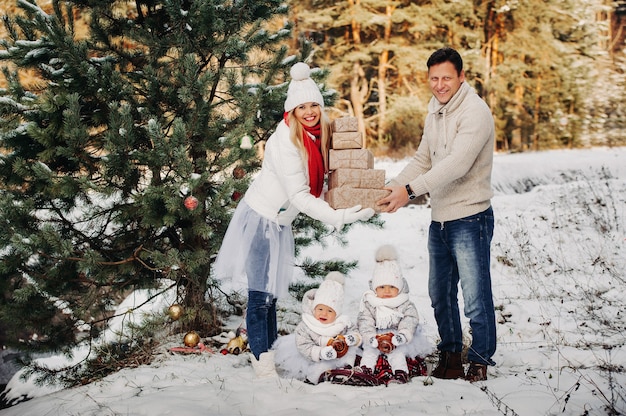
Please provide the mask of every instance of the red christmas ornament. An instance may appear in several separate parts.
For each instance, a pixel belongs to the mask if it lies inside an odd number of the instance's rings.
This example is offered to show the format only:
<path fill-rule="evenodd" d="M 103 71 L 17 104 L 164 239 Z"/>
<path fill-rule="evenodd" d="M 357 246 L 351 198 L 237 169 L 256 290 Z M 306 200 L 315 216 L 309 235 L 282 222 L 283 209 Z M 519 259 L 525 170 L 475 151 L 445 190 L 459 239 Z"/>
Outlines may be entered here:
<path fill-rule="evenodd" d="M 187 196 L 189 197 L 185 198 L 184 203 L 185 207 L 189 210 L 194 210 L 198 207 L 199 201 L 198 203 L 198 199 L 193 196 Z"/>
<path fill-rule="evenodd" d="M 235 179 L 240 179 L 244 177 L 246 172 L 245 171 L 242 167 L 236 167 L 233 171 L 233 175 Z"/>
<path fill-rule="evenodd" d="M 240 192 L 236 191 L 235 190 L 231 196 L 231 198 L 233 201 L 237 201 L 241 198 L 242 194 Z"/>

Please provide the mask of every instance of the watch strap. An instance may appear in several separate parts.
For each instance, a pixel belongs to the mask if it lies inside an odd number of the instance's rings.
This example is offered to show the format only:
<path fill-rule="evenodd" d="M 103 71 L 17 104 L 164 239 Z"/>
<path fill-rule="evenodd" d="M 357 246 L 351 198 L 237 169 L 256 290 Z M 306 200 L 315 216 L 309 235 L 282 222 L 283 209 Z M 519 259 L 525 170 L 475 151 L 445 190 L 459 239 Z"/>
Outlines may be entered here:
<path fill-rule="evenodd" d="M 406 184 L 405 187 L 408 195 L 408 199 L 411 200 L 415 199 L 416 197 L 415 193 L 414 193 L 409 184 Z"/>

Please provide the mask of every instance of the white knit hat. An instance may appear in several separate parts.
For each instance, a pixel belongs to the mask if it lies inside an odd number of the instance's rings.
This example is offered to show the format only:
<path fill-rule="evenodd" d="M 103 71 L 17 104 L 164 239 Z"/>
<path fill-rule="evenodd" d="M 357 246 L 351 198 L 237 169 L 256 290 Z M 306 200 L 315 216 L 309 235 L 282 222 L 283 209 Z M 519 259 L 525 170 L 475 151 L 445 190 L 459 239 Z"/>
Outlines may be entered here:
<path fill-rule="evenodd" d="M 289 85 L 288 90 L 287 97 L 284 104 L 284 108 L 285 112 L 289 112 L 298 106 L 305 103 L 312 102 L 318 103 L 320 106 L 324 107 L 324 102 L 323 97 L 316 83 L 310 77 L 310 68 L 306 63 L 300 62 L 292 66 L 290 73 L 292 80 Z"/>
<path fill-rule="evenodd" d="M 390 245 L 384 245 L 379 247 L 376 253 L 376 263 L 374 267 L 373 277 L 371 282 L 371 286 L 374 291 L 379 286 L 389 285 L 395 287 L 399 290 L 403 290 L 404 281 L 400 267 L 396 260 L 397 260 L 397 253 L 394 247 Z"/>
<path fill-rule="evenodd" d="M 337 316 L 341 315 L 343 307 L 344 297 L 344 286 L 345 278 L 343 274 L 339 272 L 333 271 L 328 274 L 325 279 L 320 285 L 315 294 L 312 306 L 313 310 L 317 305 L 322 304 L 332 308 L 336 312 Z"/>

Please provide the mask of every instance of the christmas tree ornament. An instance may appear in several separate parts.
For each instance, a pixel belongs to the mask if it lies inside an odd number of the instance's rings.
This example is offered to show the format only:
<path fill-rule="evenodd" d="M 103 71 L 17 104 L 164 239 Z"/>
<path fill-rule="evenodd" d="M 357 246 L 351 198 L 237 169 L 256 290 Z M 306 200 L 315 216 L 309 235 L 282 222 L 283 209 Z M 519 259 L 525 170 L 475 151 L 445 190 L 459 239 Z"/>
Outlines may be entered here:
<path fill-rule="evenodd" d="M 183 341 L 185 346 L 189 347 L 193 347 L 197 346 L 200 340 L 200 336 L 194 331 L 189 331 L 184 337 Z"/>
<path fill-rule="evenodd" d="M 183 312 L 183 308 L 181 305 L 177 304 L 172 304 L 168 309 L 168 314 L 173 321 L 177 320 L 182 316 Z"/>
<path fill-rule="evenodd" d="M 252 139 L 249 135 L 245 135 L 241 138 L 240 143 L 240 148 L 243 149 L 251 149 L 253 146 Z"/>
<path fill-rule="evenodd" d="M 185 207 L 189 210 L 195 210 L 198 206 L 198 199 L 191 195 L 185 198 L 184 203 Z"/>
<path fill-rule="evenodd" d="M 245 171 L 242 167 L 236 167 L 233 171 L 233 175 L 235 179 L 241 179 L 244 177 L 246 172 Z"/>
<path fill-rule="evenodd" d="M 247 348 L 247 343 L 242 336 L 235 336 L 235 337 L 231 339 L 228 343 L 226 348 L 228 352 L 232 354 L 237 355 L 246 350 Z"/>
<path fill-rule="evenodd" d="M 236 202 L 237 201 L 241 198 L 242 194 L 240 192 L 236 191 L 235 190 L 231 196 L 231 199 Z"/>

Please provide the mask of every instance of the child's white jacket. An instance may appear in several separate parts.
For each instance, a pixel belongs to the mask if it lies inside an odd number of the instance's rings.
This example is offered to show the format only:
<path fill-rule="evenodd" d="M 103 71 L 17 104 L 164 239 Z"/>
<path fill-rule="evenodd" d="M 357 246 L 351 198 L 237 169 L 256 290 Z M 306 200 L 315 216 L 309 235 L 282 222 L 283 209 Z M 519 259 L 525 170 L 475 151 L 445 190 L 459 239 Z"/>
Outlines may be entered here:
<path fill-rule="evenodd" d="M 361 300 L 360 308 L 357 320 L 357 324 L 358 330 L 362 337 L 364 344 L 369 342 L 370 339 L 378 334 L 389 332 L 404 334 L 409 344 L 412 340 L 419 324 L 419 319 L 418 312 L 413 302 L 409 300 L 407 280 L 404 280 L 403 289 L 396 298 L 384 299 L 377 298 L 375 294 L 371 289 L 365 292 Z"/>

